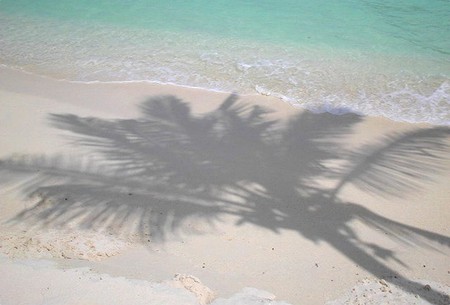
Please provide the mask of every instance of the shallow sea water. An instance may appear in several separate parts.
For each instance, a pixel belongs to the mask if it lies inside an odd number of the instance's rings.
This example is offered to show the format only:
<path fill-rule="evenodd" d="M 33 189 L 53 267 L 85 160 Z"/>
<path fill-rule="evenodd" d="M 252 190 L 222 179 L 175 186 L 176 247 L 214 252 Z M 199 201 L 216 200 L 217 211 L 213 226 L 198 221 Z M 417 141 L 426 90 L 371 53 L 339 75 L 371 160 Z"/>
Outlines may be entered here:
<path fill-rule="evenodd" d="M 0 64 L 55 78 L 86 82 L 141 81 L 167 83 L 247 94 L 262 94 L 278 96 L 290 103 L 316 111 L 326 111 L 334 113 L 352 112 L 387 117 L 395 120 L 450 125 L 450 3 L 446 0 L 340 0 L 281 0 L 214 0 L 171 1 L 129 0 L 74 1 L 62 0 L 0 0 Z"/>

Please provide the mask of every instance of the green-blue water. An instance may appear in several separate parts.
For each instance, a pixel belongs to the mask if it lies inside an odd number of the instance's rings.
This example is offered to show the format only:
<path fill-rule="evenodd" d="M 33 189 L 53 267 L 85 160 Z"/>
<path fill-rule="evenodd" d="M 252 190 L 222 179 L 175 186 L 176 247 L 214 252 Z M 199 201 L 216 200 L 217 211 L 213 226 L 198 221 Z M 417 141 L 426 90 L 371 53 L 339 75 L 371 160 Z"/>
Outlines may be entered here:
<path fill-rule="evenodd" d="M 0 63 L 53 77 L 81 81 L 151 81 L 222 90 L 276 95 L 290 102 L 314 110 L 336 112 L 351 111 L 403 120 L 450 124 L 450 2 L 446 0 L 278 0 L 193 0 L 189 1 L 111 0 L 90 1 L 46 0 L 0 0 Z"/>

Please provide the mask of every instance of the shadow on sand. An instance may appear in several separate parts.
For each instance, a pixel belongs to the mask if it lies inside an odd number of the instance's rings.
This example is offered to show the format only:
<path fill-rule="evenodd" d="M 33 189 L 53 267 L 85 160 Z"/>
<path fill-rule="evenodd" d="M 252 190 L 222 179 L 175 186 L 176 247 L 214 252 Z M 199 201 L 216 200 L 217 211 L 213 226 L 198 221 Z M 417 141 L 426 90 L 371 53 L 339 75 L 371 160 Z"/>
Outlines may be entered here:
<path fill-rule="evenodd" d="M 82 229 L 110 229 L 121 235 L 138 235 L 141 240 L 164 241 L 168 234 L 181 230 L 186 220 L 201 219 L 213 224 L 227 214 L 237 218 L 236 225 L 248 223 L 274 231 L 291 230 L 310 240 L 325 242 L 378 278 L 396 278 L 408 283 L 400 287 L 406 291 L 414 289 L 424 292 L 419 296 L 436 305 L 449 297 L 434 291 L 424 291 L 421 284 L 410 281 L 387 266 L 384 262 L 390 259 L 398 260 L 391 250 L 362 241 L 349 223 L 357 220 L 372 228 L 385 232 L 393 238 L 419 245 L 427 240 L 450 246 L 450 238 L 400 223 L 377 214 L 359 204 L 340 200 L 340 191 L 350 184 L 364 191 L 384 196 L 402 196 L 406 192 L 422 188 L 424 182 L 443 169 L 441 162 L 448 150 L 449 129 L 443 127 L 416 130 L 386 137 L 350 151 L 344 147 L 342 139 L 352 134 L 352 129 L 362 118 L 355 115 L 316 115 L 306 112 L 291 118 L 287 124 L 267 119 L 268 109 L 239 103 L 237 96 L 232 95 L 215 110 L 200 116 L 193 116 L 187 104 L 172 96 L 153 97 L 141 105 L 142 116 L 136 119 L 110 120 L 66 114 L 51 114 L 50 121 L 54 127 L 73 133 L 73 144 L 91 149 L 92 155 L 75 160 L 62 157 L 34 156 L 17 157 L 0 161 L 0 171 L 12 177 L 27 175 L 28 179 L 19 186 L 27 195 L 39 198 L 39 203 L 18 215 L 13 221 L 26 222 L 37 227 L 64 227 L 75 220 Z M 328 180 L 331 187 L 325 187 L 318 182 Z"/>

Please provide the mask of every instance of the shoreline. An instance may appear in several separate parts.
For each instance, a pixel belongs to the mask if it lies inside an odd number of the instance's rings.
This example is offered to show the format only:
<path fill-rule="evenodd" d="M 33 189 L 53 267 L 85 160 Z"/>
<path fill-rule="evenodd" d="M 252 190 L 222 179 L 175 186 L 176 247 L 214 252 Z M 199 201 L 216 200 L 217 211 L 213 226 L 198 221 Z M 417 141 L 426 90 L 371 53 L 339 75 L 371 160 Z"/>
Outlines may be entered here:
<path fill-rule="evenodd" d="M 430 301 L 417 280 L 423 279 L 448 285 L 448 259 L 450 255 L 450 216 L 448 187 L 450 180 L 449 140 L 438 127 L 423 123 L 413 124 L 366 116 L 315 114 L 297 109 L 277 98 L 257 95 L 239 96 L 238 102 L 270 109 L 262 121 L 267 124 L 273 120 L 280 125 L 273 130 L 278 137 L 287 134 L 286 140 L 271 148 L 257 145 L 273 143 L 262 136 L 258 142 L 243 127 L 227 140 L 233 144 L 221 146 L 221 141 L 203 143 L 202 129 L 191 131 L 200 141 L 181 160 L 199 156 L 206 158 L 193 169 L 168 159 L 178 175 L 161 191 L 158 185 L 153 188 L 153 175 L 136 178 L 125 169 L 116 172 L 120 180 L 108 175 L 115 167 L 105 161 L 106 173 L 89 163 L 78 165 L 71 158 L 97 157 L 95 148 L 109 142 L 84 142 L 79 140 L 104 139 L 96 133 L 107 123 L 106 139 L 125 146 L 113 146 L 113 151 L 129 150 L 141 157 L 153 150 L 135 151 L 132 141 L 122 142 L 120 137 L 126 125 L 137 126 L 148 119 L 141 111 L 143 102 L 163 96 L 159 101 L 172 103 L 173 108 L 160 108 L 162 117 L 168 111 L 170 124 L 184 123 L 176 117 L 188 110 L 190 123 L 202 118 L 220 118 L 228 93 L 148 83 L 105 83 L 85 84 L 54 80 L 0 68 L 0 95 L 2 111 L 0 130 L 0 195 L 3 203 L 0 209 L 0 250 L 9 252 L 11 264 L 22 256 L 59 262 L 59 268 L 90 268 L 93 273 L 152 282 L 168 281 L 176 273 L 193 275 L 221 297 L 230 297 L 245 287 L 253 287 L 270 292 L 288 303 L 318 305 L 338 298 L 357 283 L 368 278 L 376 282 L 393 275 L 416 288 L 421 300 Z M 372 174 L 376 179 L 363 188 L 331 175 L 343 165 L 352 165 L 371 148 L 381 152 L 399 144 L 400 154 L 393 155 L 395 162 Z M 170 215 L 154 228 L 156 233 L 144 244 L 134 224 L 143 211 Z M 18 274 L 27 270 L 10 266 L 6 277 L 18 277 L 4 304 L 12 304 L 24 294 Z M 11 155 L 42 156 L 63 156 L 59 162 L 22 164 L 18 173 L 16 160 Z M 392 182 L 396 168 L 404 163 L 412 164 L 413 176 Z M 20 220 L 17 227 L 8 227 L 5 222 L 27 210 L 30 217 Z M 407 155 L 421 149 L 441 157 L 423 161 L 421 155 Z M 50 283 L 60 276 L 46 270 L 40 281 Z M 107 203 L 115 208 L 104 217 L 95 216 Z M 287 150 L 294 146 L 301 151 L 276 159 L 279 153 Z M 39 300 L 42 291 L 37 286 L 29 291 L 30 297 Z M 327 193 L 337 182 L 341 181 L 335 200 Z M 291 193 L 293 179 L 298 179 L 302 193 Z M 132 217 L 118 226 L 121 211 Z M 211 131 L 237 127 L 226 122 Z M 261 296 L 269 304 L 276 304 L 273 297 Z M 360 169 L 371 168 L 370 156 Z M 217 166 L 211 171 L 202 167 L 211 163 Z M 236 112 L 237 118 L 249 118 L 248 114 Z M 165 141 L 164 134 L 157 131 L 158 141 Z M 87 293 L 91 298 L 102 291 L 97 290 Z M 187 148 L 171 150 L 184 155 Z M 409 285 L 400 284 L 400 295 Z M 168 95 L 182 99 L 182 106 Z M 424 146 L 413 146 L 424 138 Z M 83 132 L 92 133 L 93 137 L 84 137 Z M 95 276 L 83 274 L 83 280 Z M 33 176 L 43 180 L 33 183 Z M 287 126 L 297 126 L 288 132 Z M 317 159 L 330 154 L 329 159 Z M 150 204 L 153 211 L 144 210 Z M 117 219 L 108 225 L 107 219 Z M 415 130 L 420 137 L 414 138 Z"/>
<path fill-rule="evenodd" d="M 114 84 L 118 85 L 125 84 L 135 84 L 163 86 L 170 86 L 196 90 L 202 90 L 210 92 L 228 94 L 232 93 L 227 91 L 216 89 L 211 89 L 199 87 L 178 84 L 169 82 L 167 83 L 157 81 L 143 80 L 114 81 L 102 81 L 98 80 L 94 81 L 83 81 L 71 80 L 63 78 L 56 78 L 49 76 L 43 75 L 28 71 L 18 68 L 10 67 L 5 64 L 0 64 L 0 70 L 5 70 L 6 72 L 10 72 L 28 75 L 32 77 L 46 79 L 50 81 L 66 83 L 79 84 L 91 85 L 100 84 Z M 244 96 L 260 95 L 256 93 L 254 94 L 241 94 Z"/>
<path fill-rule="evenodd" d="M 222 95 L 237 94 L 241 97 L 263 99 L 266 97 L 280 101 L 302 111 L 306 110 L 316 114 L 329 113 L 335 115 L 344 115 L 349 113 L 364 116 L 378 118 L 389 121 L 410 124 L 434 126 L 450 126 L 450 120 L 448 124 L 440 123 L 433 123 L 425 121 L 413 121 L 410 119 L 401 119 L 403 118 L 394 119 L 380 114 L 376 115 L 365 114 L 355 110 L 346 107 L 342 108 L 330 108 L 326 105 L 322 105 L 314 109 L 310 109 L 304 105 L 299 104 L 295 99 L 276 93 L 272 93 L 257 85 L 253 90 L 256 92 L 248 93 L 234 92 L 223 90 L 176 84 L 175 83 L 145 80 L 115 81 L 78 81 L 61 78 L 55 78 L 50 76 L 42 75 L 27 71 L 20 68 L 14 68 L 4 64 L 0 64 L 0 74 L 4 75 L 8 74 L 12 74 L 19 78 L 23 75 L 30 79 L 34 78 L 38 80 L 42 79 L 49 83 L 52 82 L 80 85 L 100 85 L 111 86 L 120 85 L 140 86 L 144 87 L 146 86 L 155 88 L 162 87 L 171 88 L 175 91 L 181 90 L 182 91 L 199 91 L 207 93 L 220 94 Z M 11 83 L 7 85 L 11 88 Z"/>

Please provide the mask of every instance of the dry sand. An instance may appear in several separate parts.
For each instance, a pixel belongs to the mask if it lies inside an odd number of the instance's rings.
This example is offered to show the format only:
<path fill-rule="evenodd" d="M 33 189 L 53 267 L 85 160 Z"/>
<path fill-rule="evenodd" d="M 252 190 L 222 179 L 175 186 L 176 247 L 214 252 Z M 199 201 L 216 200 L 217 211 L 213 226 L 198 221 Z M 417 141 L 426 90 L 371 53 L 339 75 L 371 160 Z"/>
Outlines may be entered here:
<path fill-rule="evenodd" d="M 174 86 L 143 83 L 115 84 L 86 84 L 57 81 L 0 68 L 0 304 L 297 304 L 449 304 L 450 280 L 450 146 L 448 129 L 418 124 L 399 123 L 378 118 L 309 114 L 271 97 L 242 96 L 236 101 L 227 94 Z M 271 113 L 261 114 L 261 106 L 270 109 Z"/>

